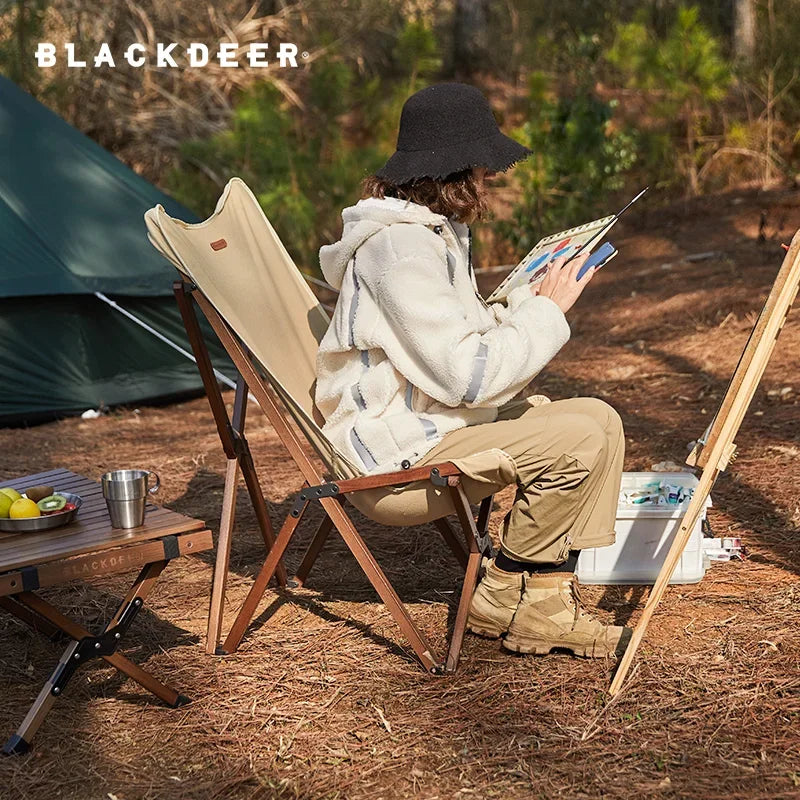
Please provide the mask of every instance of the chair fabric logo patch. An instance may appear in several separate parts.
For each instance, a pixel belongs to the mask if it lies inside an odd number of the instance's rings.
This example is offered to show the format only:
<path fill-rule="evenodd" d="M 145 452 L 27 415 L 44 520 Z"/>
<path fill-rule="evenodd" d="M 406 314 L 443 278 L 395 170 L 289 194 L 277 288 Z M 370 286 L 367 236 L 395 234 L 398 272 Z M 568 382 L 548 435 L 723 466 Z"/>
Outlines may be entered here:
<path fill-rule="evenodd" d="M 227 241 L 223 238 L 218 240 L 209 243 L 213 251 L 218 251 L 227 247 Z"/>

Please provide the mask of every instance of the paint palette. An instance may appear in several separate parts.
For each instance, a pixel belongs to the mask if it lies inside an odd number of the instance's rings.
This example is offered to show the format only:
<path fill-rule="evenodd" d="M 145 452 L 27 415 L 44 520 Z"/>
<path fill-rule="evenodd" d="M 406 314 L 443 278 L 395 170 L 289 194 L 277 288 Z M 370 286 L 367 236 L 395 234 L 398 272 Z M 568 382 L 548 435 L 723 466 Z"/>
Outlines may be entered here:
<path fill-rule="evenodd" d="M 507 296 L 513 289 L 526 284 L 535 285 L 542 281 L 547 273 L 551 264 L 556 258 L 575 255 L 578 250 L 589 242 L 588 251 L 613 226 L 619 215 L 611 215 L 586 224 L 543 238 L 534 247 L 507 276 L 492 293 L 487 302 L 497 301 Z"/>

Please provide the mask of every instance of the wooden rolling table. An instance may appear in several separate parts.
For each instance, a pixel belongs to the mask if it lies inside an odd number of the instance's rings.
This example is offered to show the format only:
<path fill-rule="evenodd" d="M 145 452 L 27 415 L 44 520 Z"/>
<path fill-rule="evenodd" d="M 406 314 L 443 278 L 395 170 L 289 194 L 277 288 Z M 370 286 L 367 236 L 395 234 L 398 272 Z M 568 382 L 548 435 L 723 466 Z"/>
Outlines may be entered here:
<path fill-rule="evenodd" d="M 72 640 L 20 726 L 4 745 L 3 753 L 8 755 L 26 752 L 36 731 L 78 667 L 93 658 L 102 658 L 172 707 L 183 705 L 189 700 L 116 651 L 124 635 L 161 573 L 172 558 L 211 549 L 213 545 L 211 533 L 203 522 L 151 504 L 147 505 L 145 523 L 140 527 L 124 530 L 112 528 L 100 484 L 66 470 L 59 469 L 1 482 L 20 491 L 35 485 L 51 485 L 58 491 L 67 491 L 80 495 L 84 501 L 74 521 L 63 527 L 35 533 L 13 534 L 0 532 L 0 606 L 36 630 L 50 636 L 64 634 Z M 141 570 L 118 609 L 101 633 L 94 636 L 35 593 L 38 589 L 136 568 Z"/>

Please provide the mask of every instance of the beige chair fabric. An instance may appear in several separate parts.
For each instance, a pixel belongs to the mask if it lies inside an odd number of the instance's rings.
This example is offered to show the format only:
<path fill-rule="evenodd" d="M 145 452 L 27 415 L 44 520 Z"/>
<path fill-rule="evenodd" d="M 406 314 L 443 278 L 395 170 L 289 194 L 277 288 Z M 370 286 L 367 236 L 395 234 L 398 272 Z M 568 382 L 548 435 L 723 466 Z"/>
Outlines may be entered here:
<path fill-rule="evenodd" d="M 347 459 L 336 453 L 318 428 L 324 421 L 313 403 L 316 349 L 328 326 L 329 318 L 297 269 L 248 187 L 237 177 L 227 183 L 213 215 L 201 223 L 191 224 L 169 216 L 160 204 L 144 214 L 149 238 L 157 249 L 198 286 L 263 367 L 272 385 L 327 466 L 339 459 L 338 469 L 343 474 L 353 478 L 360 473 Z"/>
<path fill-rule="evenodd" d="M 184 276 L 193 281 L 258 361 L 274 389 L 327 468 L 329 480 L 354 478 L 364 475 L 345 455 L 337 451 L 321 431 L 324 421 L 314 402 L 315 365 L 317 348 L 329 324 L 329 318 L 275 232 L 252 192 L 239 177 L 229 180 L 213 214 L 203 222 L 191 224 L 169 216 L 160 204 L 145 213 L 149 240 Z M 348 499 L 368 518 L 387 525 L 417 525 L 455 512 L 447 492 L 426 480 L 399 487 L 369 490 L 348 495 Z M 465 474 L 464 489 L 472 504 L 515 480 L 516 470 L 512 459 L 501 449 L 493 449 L 453 461 Z"/>

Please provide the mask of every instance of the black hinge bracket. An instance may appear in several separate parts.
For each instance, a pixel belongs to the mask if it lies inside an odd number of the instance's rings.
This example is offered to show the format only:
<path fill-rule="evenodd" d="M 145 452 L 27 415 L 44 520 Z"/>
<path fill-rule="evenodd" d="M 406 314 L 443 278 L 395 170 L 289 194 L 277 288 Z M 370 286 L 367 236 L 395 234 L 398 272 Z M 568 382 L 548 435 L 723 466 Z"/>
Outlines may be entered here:
<path fill-rule="evenodd" d="M 29 566 L 22 569 L 20 573 L 22 580 L 22 585 L 23 591 L 34 591 L 40 588 L 38 570 L 34 567 Z"/>
<path fill-rule="evenodd" d="M 297 517 L 306 503 L 311 501 L 334 496 L 338 494 L 340 490 L 339 486 L 334 482 L 329 482 L 318 485 L 305 487 L 300 492 L 292 508 L 291 513 L 292 517 Z"/>
<path fill-rule="evenodd" d="M 168 561 L 180 556 L 180 549 L 177 536 L 173 534 L 165 537 L 161 540 L 164 548 L 164 559 Z"/>
<path fill-rule="evenodd" d="M 430 470 L 430 481 L 434 484 L 440 486 L 448 486 L 448 478 L 440 475 L 438 468 L 435 467 Z"/>
<path fill-rule="evenodd" d="M 89 660 L 114 654 L 120 644 L 122 638 L 136 616 L 143 606 L 143 600 L 137 596 L 125 608 L 116 625 L 101 634 L 94 636 L 87 636 L 77 641 L 68 659 L 60 667 L 52 677 L 50 693 L 55 696 L 60 695 L 78 667 Z"/>

